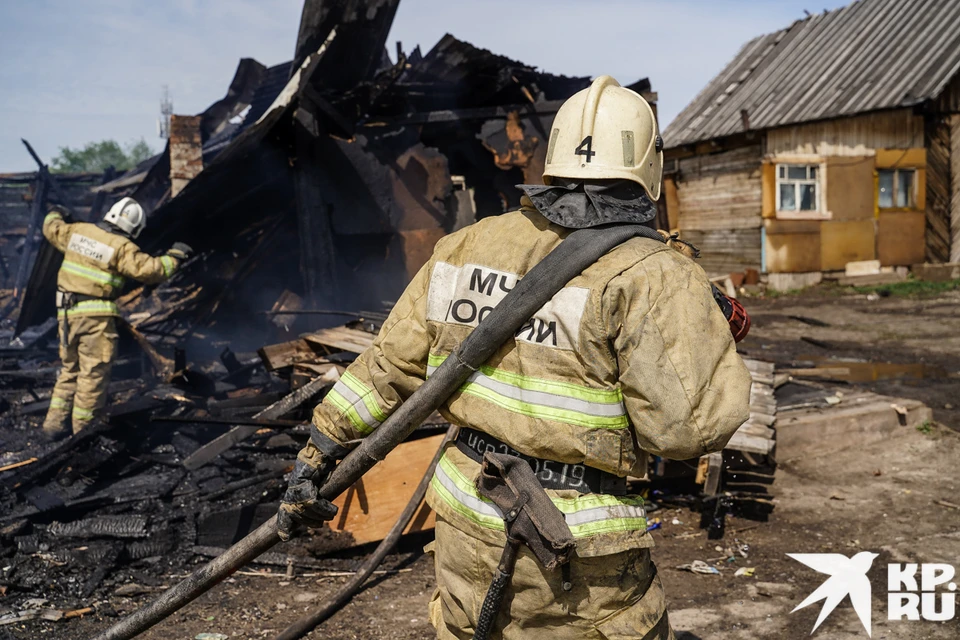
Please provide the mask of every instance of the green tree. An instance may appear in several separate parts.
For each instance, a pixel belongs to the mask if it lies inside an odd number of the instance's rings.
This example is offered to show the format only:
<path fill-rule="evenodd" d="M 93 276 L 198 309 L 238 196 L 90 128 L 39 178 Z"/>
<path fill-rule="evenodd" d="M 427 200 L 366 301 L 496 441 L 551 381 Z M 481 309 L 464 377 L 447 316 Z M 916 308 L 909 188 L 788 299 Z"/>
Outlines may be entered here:
<path fill-rule="evenodd" d="M 119 171 L 130 169 L 137 164 L 153 155 L 153 151 L 142 137 L 139 141 L 128 143 L 124 148 L 114 140 L 106 140 L 88 143 L 84 147 L 76 149 L 68 147 L 61 147 L 58 155 L 54 157 L 51 163 L 51 169 L 55 172 L 103 172 L 107 167 L 112 166 Z"/>

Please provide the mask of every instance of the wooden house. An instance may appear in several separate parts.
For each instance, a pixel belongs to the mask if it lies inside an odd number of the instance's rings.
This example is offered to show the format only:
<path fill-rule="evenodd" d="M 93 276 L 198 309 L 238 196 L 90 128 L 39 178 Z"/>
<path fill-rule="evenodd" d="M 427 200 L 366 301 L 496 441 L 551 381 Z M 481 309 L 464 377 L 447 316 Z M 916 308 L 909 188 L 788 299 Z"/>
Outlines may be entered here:
<path fill-rule="evenodd" d="M 949 0 L 859 0 L 843 8 L 814 15 L 746 43 L 736 56 L 665 129 L 665 202 L 670 225 L 703 250 L 703 265 L 711 275 L 757 267 L 767 273 L 809 273 L 842 270 L 849 261 L 876 260 L 889 267 L 925 262 L 960 261 L 960 2 Z"/>

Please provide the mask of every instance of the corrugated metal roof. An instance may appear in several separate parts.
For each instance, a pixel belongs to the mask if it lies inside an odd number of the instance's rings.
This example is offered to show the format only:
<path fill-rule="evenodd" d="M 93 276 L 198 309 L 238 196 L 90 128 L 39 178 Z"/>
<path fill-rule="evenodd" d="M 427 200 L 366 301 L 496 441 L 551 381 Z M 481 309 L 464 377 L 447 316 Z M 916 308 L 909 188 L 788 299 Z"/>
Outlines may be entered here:
<path fill-rule="evenodd" d="M 780 31 L 761 36 L 747 43 L 734 58 L 667 127 L 662 136 L 669 148 L 743 132 L 886 109 L 912 106 L 938 96 L 960 68 L 960 0 L 859 0 L 843 8 L 805 18 Z"/>

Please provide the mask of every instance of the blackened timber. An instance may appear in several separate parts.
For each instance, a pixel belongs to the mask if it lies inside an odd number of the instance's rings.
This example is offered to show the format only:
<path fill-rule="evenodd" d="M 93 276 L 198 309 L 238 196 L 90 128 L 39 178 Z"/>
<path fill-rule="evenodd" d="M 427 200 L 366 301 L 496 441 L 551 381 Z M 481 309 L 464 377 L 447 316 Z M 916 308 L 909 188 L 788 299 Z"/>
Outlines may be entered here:
<path fill-rule="evenodd" d="M 556 113 L 564 101 L 560 100 L 535 102 L 531 111 L 531 104 L 441 110 L 406 114 L 401 116 L 371 118 L 371 120 L 364 123 L 366 126 L 426 124 L 475 120 L 483 120 L 499 118 L 506 118 L 513 112 L 520 112 L 525 116 L 534 114 L 539 115 L 551 115 Z"/>
<path fill-rule="evenodd" d="M 14 289 L 14 296 L 22 296 L 27 277 L 28 269 L 35 245 L 39 242 L 38 234 L 45 214 L 44 210 L 46 203 L 48 184 L 47 176 L 42 172 L 38 172 L 30 224 L 28 228 L 15 282 Z"/>
<path fill-rule="evenodd" d="M 256 419 L 209 417 L 169 416 L 152 416 L 150 421 L 154 423 L 176 423 L 199 424 L 214 424 L 240 426 L 249 426 L 261 428 L 286 428 L 295 427 L 304 423 L 300 421 Z"/>
<path fill-rule="evenodd" d="M 330 216 L 330 205 L 324 197 L 328 174 L 319 155 L 321 144 L 329 141 L 325 137 L 315 138 L 300 125 L 296 123 L 294 132 L 297 155 L 297 162 L 294 179 L 296 206 L 301 256 L 301 267 L 305 296 L 313 307 L 325 305 L 337 306 L 339 298 L 336 269 L 336 253 Z"/>
<path fill-rule="evenodd" d="M 195 470 L 203 466 L 220 454 L 253 435 L 261 427 L 255 426 L 238 426 L 200 448 L 183 461 L 184 466 L 190 470 Z M 315 379 L 262 411 L 255 414 L 254 419 L 275 420 L 295 410 L 304 404 L 316 398 L 331 381 L 324 376 Z"/>
<path fill-rule="evenodd" d="M 97 222 L 102 214 L 107 194 L 105 190 L 96 191 L 87 220 L 89 222 Z M 101 186 L 105 185 L 109 182 L 113 180 L 116 174 L 115 168 L 111 164 L 104 172 L 101 182 Z"/>

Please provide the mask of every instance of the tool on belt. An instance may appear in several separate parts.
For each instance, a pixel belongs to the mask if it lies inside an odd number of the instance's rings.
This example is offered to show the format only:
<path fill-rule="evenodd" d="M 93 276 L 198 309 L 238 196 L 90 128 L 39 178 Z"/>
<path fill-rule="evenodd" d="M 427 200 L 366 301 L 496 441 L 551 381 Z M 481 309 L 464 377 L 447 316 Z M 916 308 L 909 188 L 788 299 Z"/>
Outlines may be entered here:
<path fill-rule="evenodd" d="M 69 341 L 69 323 L 67 311 L 81 303 L 92 300 L 102 300 L 102 298 L 83 294 L 58 290 L 56 294 L 56 306 L 59 311 L 64 311 L 62 318 L 60 336 L 61 344 L 65 349 Z"/>
<path fill-rule="evenodd" d="M 479 493 L 493 502 L 503 514 L 507 539 L 498 567 L 484 600 L 473 638 L 475 640 L 486 640 L 492 630 L 502 606 L 504 596 L 510 584 L 521 544 L 525 544 L 544 567 L 552 571 L 569 561 L 575 549 L 575 541 L 563 515 L 550 499 L 527 461 L 511 454 L 487 452 L 483 457 L 482 468 L 476 483 Z"/>
<path fill-rule="evenodd" d="M 583 493 L 591 493 L 615 495 L 626 495 L 627 491 L 626 479 L 604 471 L 581 464 L 572 464 L 528 456 L 517 451 L 509 445 L 486 433 L 465 427 L 460 430 L 456 443 L 457 448 L 468 457 L 478 463 L 482 463 L 485 453 L 506 454 L 523 460 L 527 462 L 541 487 L 556 490 L 573 490 Z"/>

